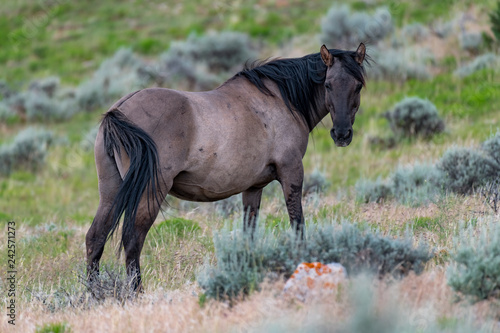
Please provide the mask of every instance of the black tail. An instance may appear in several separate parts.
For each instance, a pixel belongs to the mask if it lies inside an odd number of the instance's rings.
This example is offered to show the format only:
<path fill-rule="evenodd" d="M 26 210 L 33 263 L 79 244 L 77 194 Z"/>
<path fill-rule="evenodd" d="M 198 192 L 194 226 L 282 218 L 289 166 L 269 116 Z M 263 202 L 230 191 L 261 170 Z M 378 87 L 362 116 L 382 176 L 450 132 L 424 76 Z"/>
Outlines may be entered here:
<path fill-rule="evenodd" d="M 120 250 L 125 241 L 133 239 L 136 235 L 134 226 L 139 203 L 145 191 L 148 193 L 148 199 L 156 200 L 158 204 L 161 204 L 161 189 L 159 181 L 159 159 L 156 145 L 152 138 L 143 130 L 131 123 L 123 113 L 118 110 L 113 110 L 105 114 L 101 124 L 103 131 L 105 148 L 109 156 L 113 157 L 116 152 L 121 157 L 120 149 L 122 146 L 130 160 L 130 165 L 112 205 L 110 212 L 113 211 L 112 223 L 112 228 L 107 238 L 111 237 L 119 225 L 120 218 L 124 212 L 123 230 Z"/>

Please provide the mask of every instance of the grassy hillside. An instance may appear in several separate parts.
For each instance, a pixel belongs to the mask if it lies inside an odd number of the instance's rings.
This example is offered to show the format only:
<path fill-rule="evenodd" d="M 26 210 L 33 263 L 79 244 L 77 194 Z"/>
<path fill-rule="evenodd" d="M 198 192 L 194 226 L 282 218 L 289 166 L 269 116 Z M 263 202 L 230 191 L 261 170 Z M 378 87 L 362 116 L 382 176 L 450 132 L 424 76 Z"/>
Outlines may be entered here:
<path fill-rule="evenodd" d="M 496 54 L 497 46 L 483 42 L 468 50 L 462 39 L 465 34 L 492 35 L 487 18 L 497 1 L 448 0 L 444 1 L 347 1 L 350 11 L 372 13 L 383 5 L 392 16 L 393 28 L 389 35 L 369 45 L 368 52 L 374 56 L 354 128 L 354 140 L 348 148 L 336 148 L 329 135 L 331 123 L 329 116 L 313 131 L 304 163 L 307 178 L 319 170 L 326 189 L 303 199 L 305 215 L 308 226 L 356 222 L 355 227 L 393 238 L 409 234 L 414 245 L 426 243 L 434 250 L 434 257 L 426 265 L 423 275 L 412 274 L 400 280 L 356 277 L 333 297 L 305 303 L 279 296 L 284 281 L 272 281 L 250 297 L 238 300 L 232 309 L 224 301 L 207 301 L 196 281 L 197 272 L 207 263 L 216 264 L 215 231 L 226 232 L 243 219 L 238 197 L 214 204 L 188 203 L 169 197 L 165 212 L 159 215 L 147 238 L 141 258 L 146 293 L 136 302 L 114 294 L 99 305 L 90 299 L 82 281 L 85 271 L 85 237 L 98 205 L 97 179 L 94 162 L 92 134 L 108 104 L 84 109 L 79 106 L 65 118 L 30 118 L 23 112 L 3 119 L 0 105 L 0 156 L 4 156 L 18 133 L 29 127 L 49 129 L 53 136 L 40 167 L 28 164 L 2 175 L 4 160 L 0 160 L 0 222 L 16 221 L 16 242 L 18 323 L 23 331 L 92 331 L 105 327 L 112 331 L 165 331 L 195 331 L 286 330 L 305 330 L 320 318 L 339 331 L 362 331 L 364 321 L 384 332 L 415 331 L 458 332 L 462 327 L 493 332 L 498 326 L 498 295 L 474 303 L 448 285 L 446 272 L 456 265 L 454 255 L 465 239 L 484 241 L 478 235 L 486 229 L 494 234 L 498 213 L 492 211 L 477 188 L 465 195 L 448 191 L 412 206 L 396 198 L 366 203 L 359 199 L 359 180 L 393 179 L 396 168 L 421 163 L 436 164 L 450 147 L 467 147 L 484 155 L 478 146 L 498 132 L 500 117 L 500 67 L 497 60 L 465 77 L 456 72 L 487 52 Z M 203 36 L 212 31 L 236 31 L 248 34 L 258 57 L 303 55 L 319 51 L 323 20 L 333 1 L 278 0 L 274 1 L 93 1 L 21 1 L 7 1 L 0 8 L 0 45 L 0 78 L 23 98 L 29 98 L 29 83 L 53 76 L 59 77 L 61 94 L 81 94 L 86 81 L 92 79 L 103 61 L 111 57 L 122 47 L 130 48 L 140 69 L 159 66 L 173 41 L 186 41 L 189 35 Z M 429 138 L 395 137 L 384 114 L 407 96 L 417 96 L 432 102 L 445 123 L 445 131 Z M 277 183 L 265 188 L 259 225 L 276 234 L 289 227 L 283 196 Z M 107 244 L 103 260 L 105 270 L 123 282 L 123 256 L 116 258 L 117 239 Z M 0 275 L 0 304 L 6 305 L 7 281 Z M 186 81 L 147 84 L 189 89 Z M 0 253 L 7 253 L 7 231 L 0 236 Z M 241 67 L 214 76 L 221 83 Z M 387 313 L 398 307 L 401 321 L 392 321 Z M 12 328 L 2 318 L 0 331 L 11 332 Z M 0 104 L 8 100 L 0 85 Z M 385 68 L 389 74 L 377 74 L 377 68 Z M 367 288 L 362 296 L 355 292 L 363 286 Z M 125 73 L 116 80 L 127 83 Z M 196 62 L 195 70 L 206 70 Z M 0 265 L 6 272 L 6 258 Z M 318 310 L 322 317 L 310 317 Z M 418 65 L 413 73 L 407 69 Z"/>

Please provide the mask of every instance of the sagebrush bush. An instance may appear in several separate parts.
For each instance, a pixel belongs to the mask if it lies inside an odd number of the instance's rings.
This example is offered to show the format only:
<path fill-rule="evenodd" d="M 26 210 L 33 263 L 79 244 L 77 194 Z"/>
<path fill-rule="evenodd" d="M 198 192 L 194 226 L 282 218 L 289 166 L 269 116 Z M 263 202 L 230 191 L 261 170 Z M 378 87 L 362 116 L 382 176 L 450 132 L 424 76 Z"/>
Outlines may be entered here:
<path fill-rule="evenodd" d="M 433 61 L 432 53 L 419 49 L 406 47 L 398 49 L 386 48 L 382 51 L 377 49 L 370 50 L 370 56 L 374 63 L 366 68 L 367 74 L 370 79 L 394 81 L 405 81 L 411 79 L 424 80 L 430 78 L 430 74 L 425 63 Z"/>
<path fill-rule="evenodd" d="M 30 82 L 28 89 L 22 92 L 11 92 L 2 102 L 10 112 L 9 117 L 0 117 L 0 120 L 5 120 L 12 116 L 10 114 L 29 120 L 37 120 L 41 121 L 48 120 L 64 120 L 73 116 L 77 111 L 76 101 L 73 94 L 64 91 L 60 89 L 59 84 L 60 80 L 56 77 L 50 77 L 43 79 Z"/>
<path fill-rule="evenodd" d="M 90 151 L 94 149 L 94 147 L 97 135 L 99 130 L 99 126 L 94 126 L 85 134 L 80 142 L 80 146 L 83 150 L 88 151 Z"/>
<path fill-rule="evenodd" d="M 366 41 L 372 44 L 375 44 L 390 34 L 393 30 L 393 24 L 390 12 L 385 8 L 377 8 L 373 14 L 369 14 L 365 12 L 352 12 L 348 6 L 344 5 L 340 6 L 334 5 L 328 11 L 326 15 L 321 22 L 321 33 L 320 38 L 323 43 L 332 48 L 349 48 L 356 47 L 361 42 Z"/>
<path fill-rule="evenodd" d="M 452 148 L 447 150 L 440 160 L 437 165 L 438 169 L 442 171 L 443 177 L 442 181 L 445 189 L 461 194 L 469 194 L 476 189 L 499 176 L 500 168 L 498 163 L 486 155 L 481 152 L 467 148 Z"/>
<path fill-rule="evenodd" d="M 408 167 L 399 167 L 391 177 L 392 192 L 395 198 L 400 202 L 408 205 L 417 206 L 431 202 L 435 198 L 441 193 L 441 181 L 442 175 L 440 170 L 433 165 L 425 164 L 418 164 Z"/>
<path fill-rule="evenodd" d="M 160 56 L 160 67 L 162 72 L 162 76 L 165 80 L 177 82 L 186 80 L 190 88 L 197 90 L 205 90 L 213 88 L 221 81 L 221 75 L 225 78 L 230 71 L 234 72 L 236 68 L 241 68 L 246 61 L 253 59 L 256 55 L 252 42 L 248 35 L 243 33 L 226 31 L 218 33 L 210 33 L 206 35 L 199 36 L 192 34 L 184 41 L 177 41 L 172 43 L 168 51 Z"/>
<path fill-rule="evenodd" d="M 481 33 L 469 32 L 465 32 L 460 35 L 459 40 L 461 48 L 468 51 L 475 53 L 477 53 L 482 45 L 483 43 L 483 37 Z"/>
<path fill-rule="evenodd" d="M 481 148 L 494 160 L 500 165 L 500 133 L 498 133 L 492 137 L 484 142 L 482 143 Z"/>
<path fill-rule="evenodd" d="M 363 272 L 369 272 L 382 276 L 388 274 L 398 277 L 404 276 L 411 271 L 421 272 L 425 264 L 432 256 L 425 246 L 413 247 L 411 238 L 397 239 L 385 237 L 378 233 L 360 229 L 357 225 L 346 222 L 339 224 L 332 222 L 323 224 L 306 226 L 304 242 L 300 240 L 292 229 L 270 231 L 263 228 L 257 228 L 253 237 L 236 226 L 232 230 L 227 226 L 214 235 L 214 242 L 216 261 L 215 265 L 206 264 L 204 268 L 198 275 L 198 282 L 208 297 L 218 299 L 232 299 L 256 289 L 265 277 L 281 274 L 288 278 L 293 272 L 300 262 L 321 262 L 325 263 L 338 262 L 346 267 L 348 274 L 353 275 Z"/>
<path fill-rule="evenodd" d="M 444 130 L 444 121 L 439 117 L 437 109 L 434 104 L 428 100 L 415 97 L 407 97 L 395 105 L 393 109 L 385 114 L 386 117 L 389 121 L 392 130 L 397 136 L 408 137 L 421 137 L 428 138 Z"/>
<path fill-rule="evenodd" d="M 388 181 L 384 181 L 379 178 L 375 181 L 361 179 L 356 182 L 355 187 L 357 201 L 365 203 L 373 202 L 380 203 L 388 199 L 393 197 L 393 194 L 391 186 Z"/>
<path fill-rule="evenodd" d="M 460 232 L 459 236 L 455 240 L 455 252 L 453 255 L 453 262 L 448 273 L 448 283 L 455 290 L 471 297 L 477 301 L 489 298 L 500 298 L 500 234 L 499 221 L 492 219 L 481 219 L 478 221 L 469 221 L 468 226 Z"/>
<path fill-rule="evenodd" d="M 405 38 L 406 40 L 410 40 L 414 42 L 420 41 L 426 38 L 429 34 L 429 29 L 423 25 L 419 23 L 415 23 L 404 26 L 402 30 L 402 34 Z"/>
<path fill-rule="evenodd" d="M 327 179 L 324 174 L 315 168 L 311 174 L 305 175 L 304 179 L 303 188 L 303 195 L 304 197 L 310 194 L 318 193 L 317 194 L 323 193 L 327 190 L 330 185 L 329 181 Z"/>
<path fill-rule="evenodd" d="M 149 82 L 149 78 L 144 76 L 142 71 L 146 65 L 143 61 L 133 54 L 132 50 L 127 48 L 121 48 L 111 57 L 102 62 L 97 71 L 93 74 L 92 78 L 84 82 L 78 87 L 76 95 L 79 107 L 84 110 L 92 110 L 101 107 L 108 106 L 117 99 L 131 92 L 145 87 Z"/>
<path fill-rule="evenodd" d="M 44 164 L 49 147 L 54 141 L 54 136 L 52 132 L 42 129 L 28 127 L 17 134 L 12 143 L 7 143 L 0 146 L 0 175 L 9 175 L 13 170 L 24 169 L 31 171 L 35 171 Z"/>
<path fill-rule="evenodd" d="M 493 68 L 498 65 L 499 61 L 498 57 L 492 53 L 487 53 L 477 57 L 469 63 L 459 68 L 455 72 L 455 74 L 461 77 L 465 77 L 470 75 L 480 70 L 488 68 Z"/>

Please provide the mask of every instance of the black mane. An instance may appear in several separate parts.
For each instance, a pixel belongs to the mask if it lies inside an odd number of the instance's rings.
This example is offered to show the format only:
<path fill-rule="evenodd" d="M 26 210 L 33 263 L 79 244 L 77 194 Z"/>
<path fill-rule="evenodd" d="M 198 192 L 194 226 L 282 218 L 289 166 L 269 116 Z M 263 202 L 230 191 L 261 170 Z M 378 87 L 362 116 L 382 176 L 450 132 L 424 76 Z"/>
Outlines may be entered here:
<path fill-rule="evenodd" d="M 266 78 L 275 82 L 279 89 L 283 100 L 290 111 L 294 109 L 303 116 L 311 131 L 317 118 L 318 110 L 317 98 L 319 94 L 318 85 L 323 85 L 325 80 L 327 67 L 322 61 L 319 53 L 313 53 L 300 58 L 279 59 L 270 61 L 263 64 L 249 66 L 245 66 L 244 70 L 236 74 L 235 77 L 241 76 L 246 78 L 258 88 L 263 93 L 270 96 L 274 95 L 266 86 L 262 80 Z M 345 70 L 364 85 L 364 69 L 355 60 L 356 52 L 330 49 L 330 53 L 336 58 L 340 60 Z"/>

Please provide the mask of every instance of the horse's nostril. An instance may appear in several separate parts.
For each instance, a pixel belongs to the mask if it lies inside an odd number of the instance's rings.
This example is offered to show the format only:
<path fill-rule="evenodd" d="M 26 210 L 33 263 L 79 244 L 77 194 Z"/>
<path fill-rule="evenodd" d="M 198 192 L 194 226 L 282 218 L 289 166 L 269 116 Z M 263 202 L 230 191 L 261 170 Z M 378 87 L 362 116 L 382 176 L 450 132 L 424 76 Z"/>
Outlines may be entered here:
<path fill-rule="evenodd" d="M 352 129 L 349 129 L 347 132 L 347 136 L 346 134 L 345 139 L 349 139 L 352 135 L 352 131 L 353 133 Z"/>

